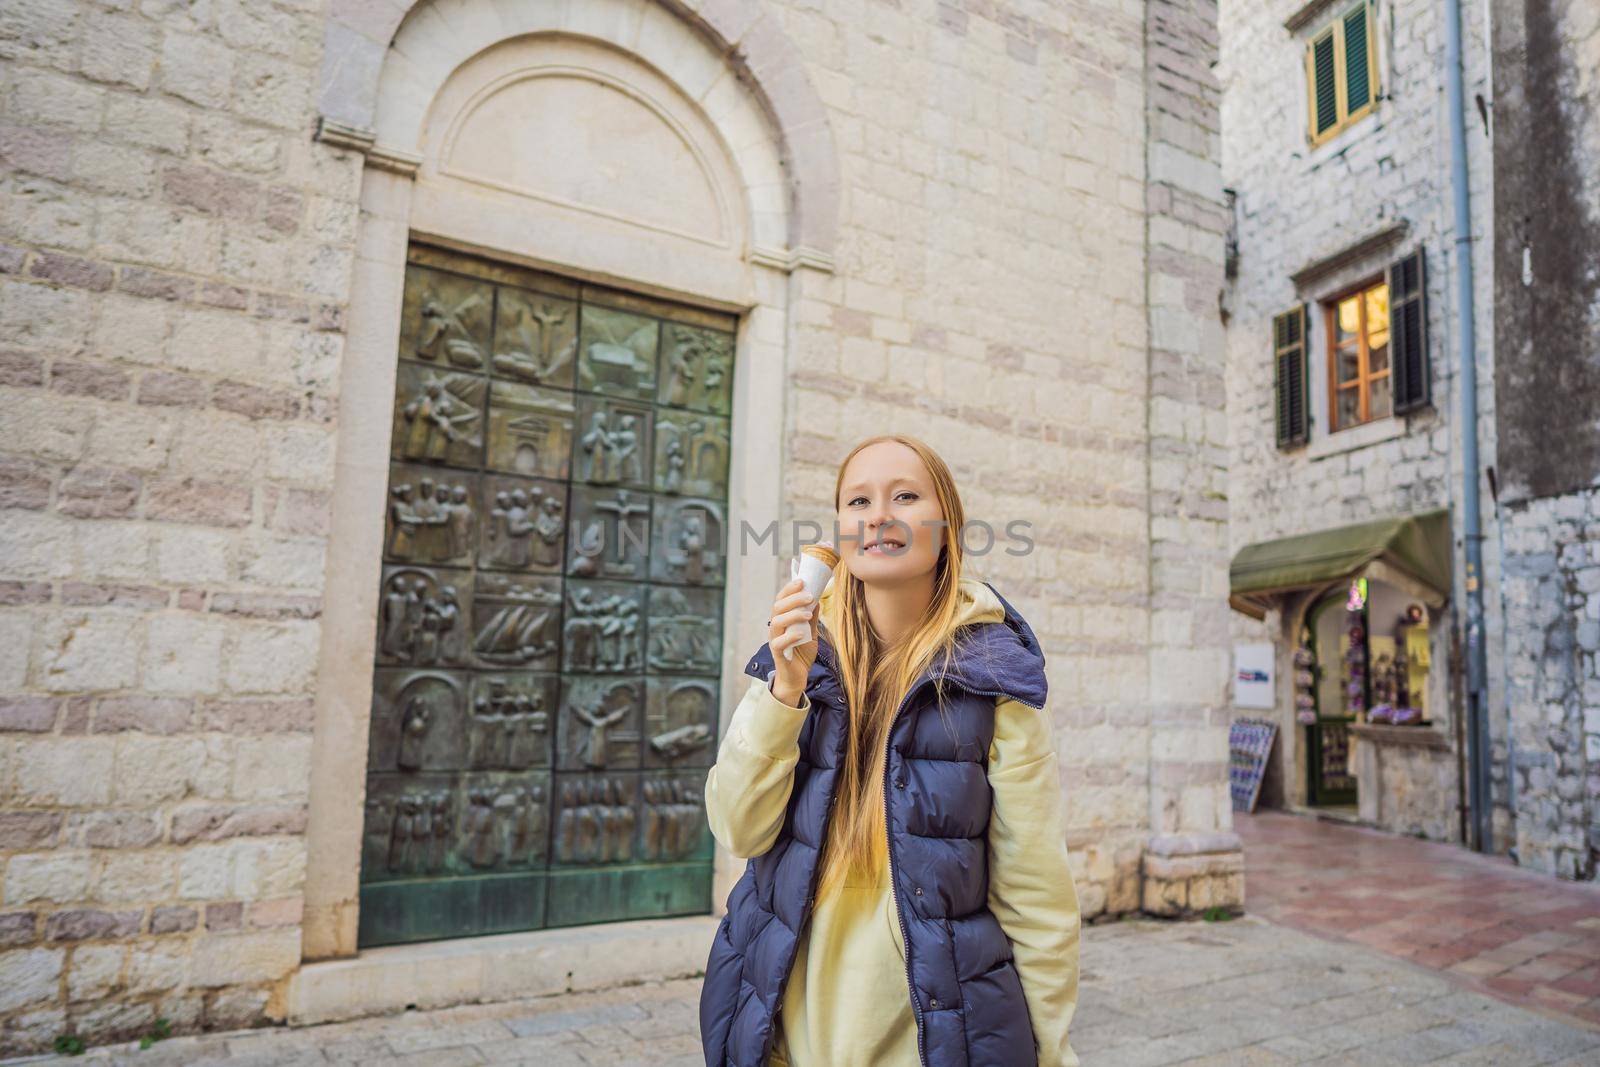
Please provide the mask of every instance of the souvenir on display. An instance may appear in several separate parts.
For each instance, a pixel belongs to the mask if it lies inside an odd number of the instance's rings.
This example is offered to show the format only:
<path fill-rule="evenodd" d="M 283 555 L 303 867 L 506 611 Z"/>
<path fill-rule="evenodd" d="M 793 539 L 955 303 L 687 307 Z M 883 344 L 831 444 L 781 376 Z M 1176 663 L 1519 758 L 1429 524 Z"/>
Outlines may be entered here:
<path fill-rule="evenodd" d="M 1347 638 L 1343 665 L 1346 699 L 1346 713 L 1349 717 L 1360 719 L 1366 708 L 1366 670 L 1367 656 L 1365 628 L 1358 622 L 1352 622 L 1347 629 Z"/>
<path fill-rule="evenodd" d="M 1366 604 L 1368 588 L 1366 578 L 1357 578 L 1351 582 L 1347 604 L 1347 611 L 1359 613 Z"/>
<path fill-rule="evenodd" d="M 1293 659 L 1297 669 L 1294 675 L 1296 718 L 1302 724 L 1311 725 L 1317 723 L 1315 688 L 1317 671 L 1315 653 L 1310 644 L 1312 637 L 1309 629 L 1303 629 L 1301 645 L 1294 650 Z"/>

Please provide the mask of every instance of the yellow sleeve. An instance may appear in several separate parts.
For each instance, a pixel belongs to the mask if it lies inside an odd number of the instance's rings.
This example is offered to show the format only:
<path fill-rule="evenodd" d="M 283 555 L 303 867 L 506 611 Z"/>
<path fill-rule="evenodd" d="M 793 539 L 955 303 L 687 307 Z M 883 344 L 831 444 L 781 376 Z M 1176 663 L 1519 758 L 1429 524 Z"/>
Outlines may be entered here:
<path fill-rule="evenodd" d="M 775 842 L 781 828 L 793 782 L 793 774 L 799 755 L 798 736 L 812 705 L 804 694 L 799 708 L 787 706 L 772 693 L 768 683 L 754 679 L 731 717 L 729 728 L 720 745 L 716 763 L 710 770 L 704 787 L 708 824 L 716 840 L 733 855 L 743 859 L 764 854 Z"/>
<path fill-rule="evenodd" d="M 989 830 L 989 905 L 1011 943 L 1037 1045 L 1039 1067 L 1078 1067 L 1079 1061 L 1069 1044 L 1068 1029 L 1077 1005 L 1081 917 L 1065 839 L 1062 794 L 1053 729 L 1049 714 L 1008 698 L 997 698 L 994 734 L 987 777 L 994 795 Z"/>

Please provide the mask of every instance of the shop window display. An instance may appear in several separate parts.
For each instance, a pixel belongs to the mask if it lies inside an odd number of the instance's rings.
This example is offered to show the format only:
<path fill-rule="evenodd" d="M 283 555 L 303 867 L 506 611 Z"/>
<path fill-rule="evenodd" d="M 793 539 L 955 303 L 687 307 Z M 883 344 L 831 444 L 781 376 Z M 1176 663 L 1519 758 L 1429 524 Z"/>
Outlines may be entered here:
<path fill-rule="evenodd" d="M 1295 659 L 1296 719 L 1307 728 L 1311 804 L 1334 805 L 1353 802 L 1356 787 L 1354 750 L 1350 743 L 1349 726 L 1362 723 L 1416 726 L 1429 723 L 1426 693 L 1430 660 L 1427 610 L 1391 586 L 1357 577 L 1341 592 L 1326 598 L 1310 612 Z"/>

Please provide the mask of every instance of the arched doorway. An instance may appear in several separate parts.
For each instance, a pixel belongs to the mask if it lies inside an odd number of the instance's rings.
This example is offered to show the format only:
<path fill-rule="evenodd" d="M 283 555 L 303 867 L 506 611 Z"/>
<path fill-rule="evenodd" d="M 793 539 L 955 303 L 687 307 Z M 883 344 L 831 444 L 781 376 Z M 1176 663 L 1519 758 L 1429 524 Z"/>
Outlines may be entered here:
<path fill-rule="evenodd" d="M 1350 746 L 1349 724 L 1355 719 L 1347 704 L 1344 679 L 1350 675 L 1350 630 L 1343 591 L 1337 590 L 1318 601 L 1308 612 L 1299 647 L 1310 652 L 1304 668 L 1312 672 L 1313 685 L 1307 688 L 1312 701 L 1311 708 L 1299 707 L 1296 719 L 1303 728 L 1308 804 L 1317 807 L 1347 807 L 1355 809 L 1358 784 L 1349 764 Z"/>
<path fill-rule="evenodd" d="M 1309 594 L 1293 651 L 1294 726 L 1300 731 L 1303 792 L 1307 806 L 1375 823 L 1384 818 L 1439 819 L 1423 787 L 1433 775 L 1428 768 L 1404 766 L 1403 760 L 1438 749 L 1445 717 L 1442 678 L 1434 669 L 1437 629 L 1433 611 L 1414 585 L 1405 587 L 1383 577 L 1360 574 Z"/>
<path fill-rule="evenodd" d="M 757 632 L 774 571 L 770 552 L 708 557 L 703 546 L 750 519 L 758 530 L 779 516 L 779 419 L 790 307 L 829 265 L 837 178 L 821 110 L 777 27 L 727 12 L 686 19 L 665 4 L 602 0 L 572 7 L 469 0 L 438 9 L 428 0 L 404 12 L 336 1 L 330 15 L 321 140 L 365 153 L 360 238 L 341 387 L 336 485 L 314 755 L 306 898 L 306 958 L 349 955 L 361 944 L 623 918 L 709 910 L 738 872 L 701 841 L 671 832 L 674 810 L 699 799 L 690 734 L 713 737 L 744 650 L 724 651 L 722 633 Z M 367 886 L 400 885 L 399 925 L 364 921 L 363 870 L 381 874 Z M 501 896 L 442 893 L 441 881 L 489 883 L 500 877 L 523 885 Z M 565 909 L 548 885 L 578 870 L 602 879 L 565 889 Z M 687 523 L 666 543 L 653 537 L 657 513 Z M 540 555 L 541 526 L 565 539 Z M 424 475 L 435 506 L 421 508 Z"/>

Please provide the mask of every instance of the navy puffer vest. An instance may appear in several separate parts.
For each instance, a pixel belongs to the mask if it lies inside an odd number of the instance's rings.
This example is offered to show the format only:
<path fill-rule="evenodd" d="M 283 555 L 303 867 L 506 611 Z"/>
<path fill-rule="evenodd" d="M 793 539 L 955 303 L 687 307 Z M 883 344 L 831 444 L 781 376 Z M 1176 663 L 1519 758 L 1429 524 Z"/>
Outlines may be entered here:
<path fill-rule="evenodd" d="M 906 951 L 907 993 L 917 1021 L 919 1058 L 922 1067 L 1033 1067 L 1037 1061 L 1030 1020 L 1007 936 L 987 905 L 987 831 L 992 802 L 986 768 L 998 695 L 1043 709 L 1048 694 L 1042 652 L 1027 622 L 1001 597 L 1006 620 L 961 627 L 949 671 L 938 674 L 938 660 L 920 676 L 900 705 L 890 733 L 885 777 L 891 882 Z M 731 892 L 709 954 L 699 1007 L 702 1038 L 707 1067 L 764 1067 L 774 1041 L 775 1017 L 815 895 L 820 854 L 846 749 L 847 712 L 833 648 L 824 636 L 805 688 L 813 706 L 798 737 L 800 753 L 783 825 L 772 848 L 751 860 Z M 764 644 L 745 669 L 764 682 L 774 665 L 771 650 Z M 934 690 L 942 685 L 947 716 L 941 719 Z"/>

